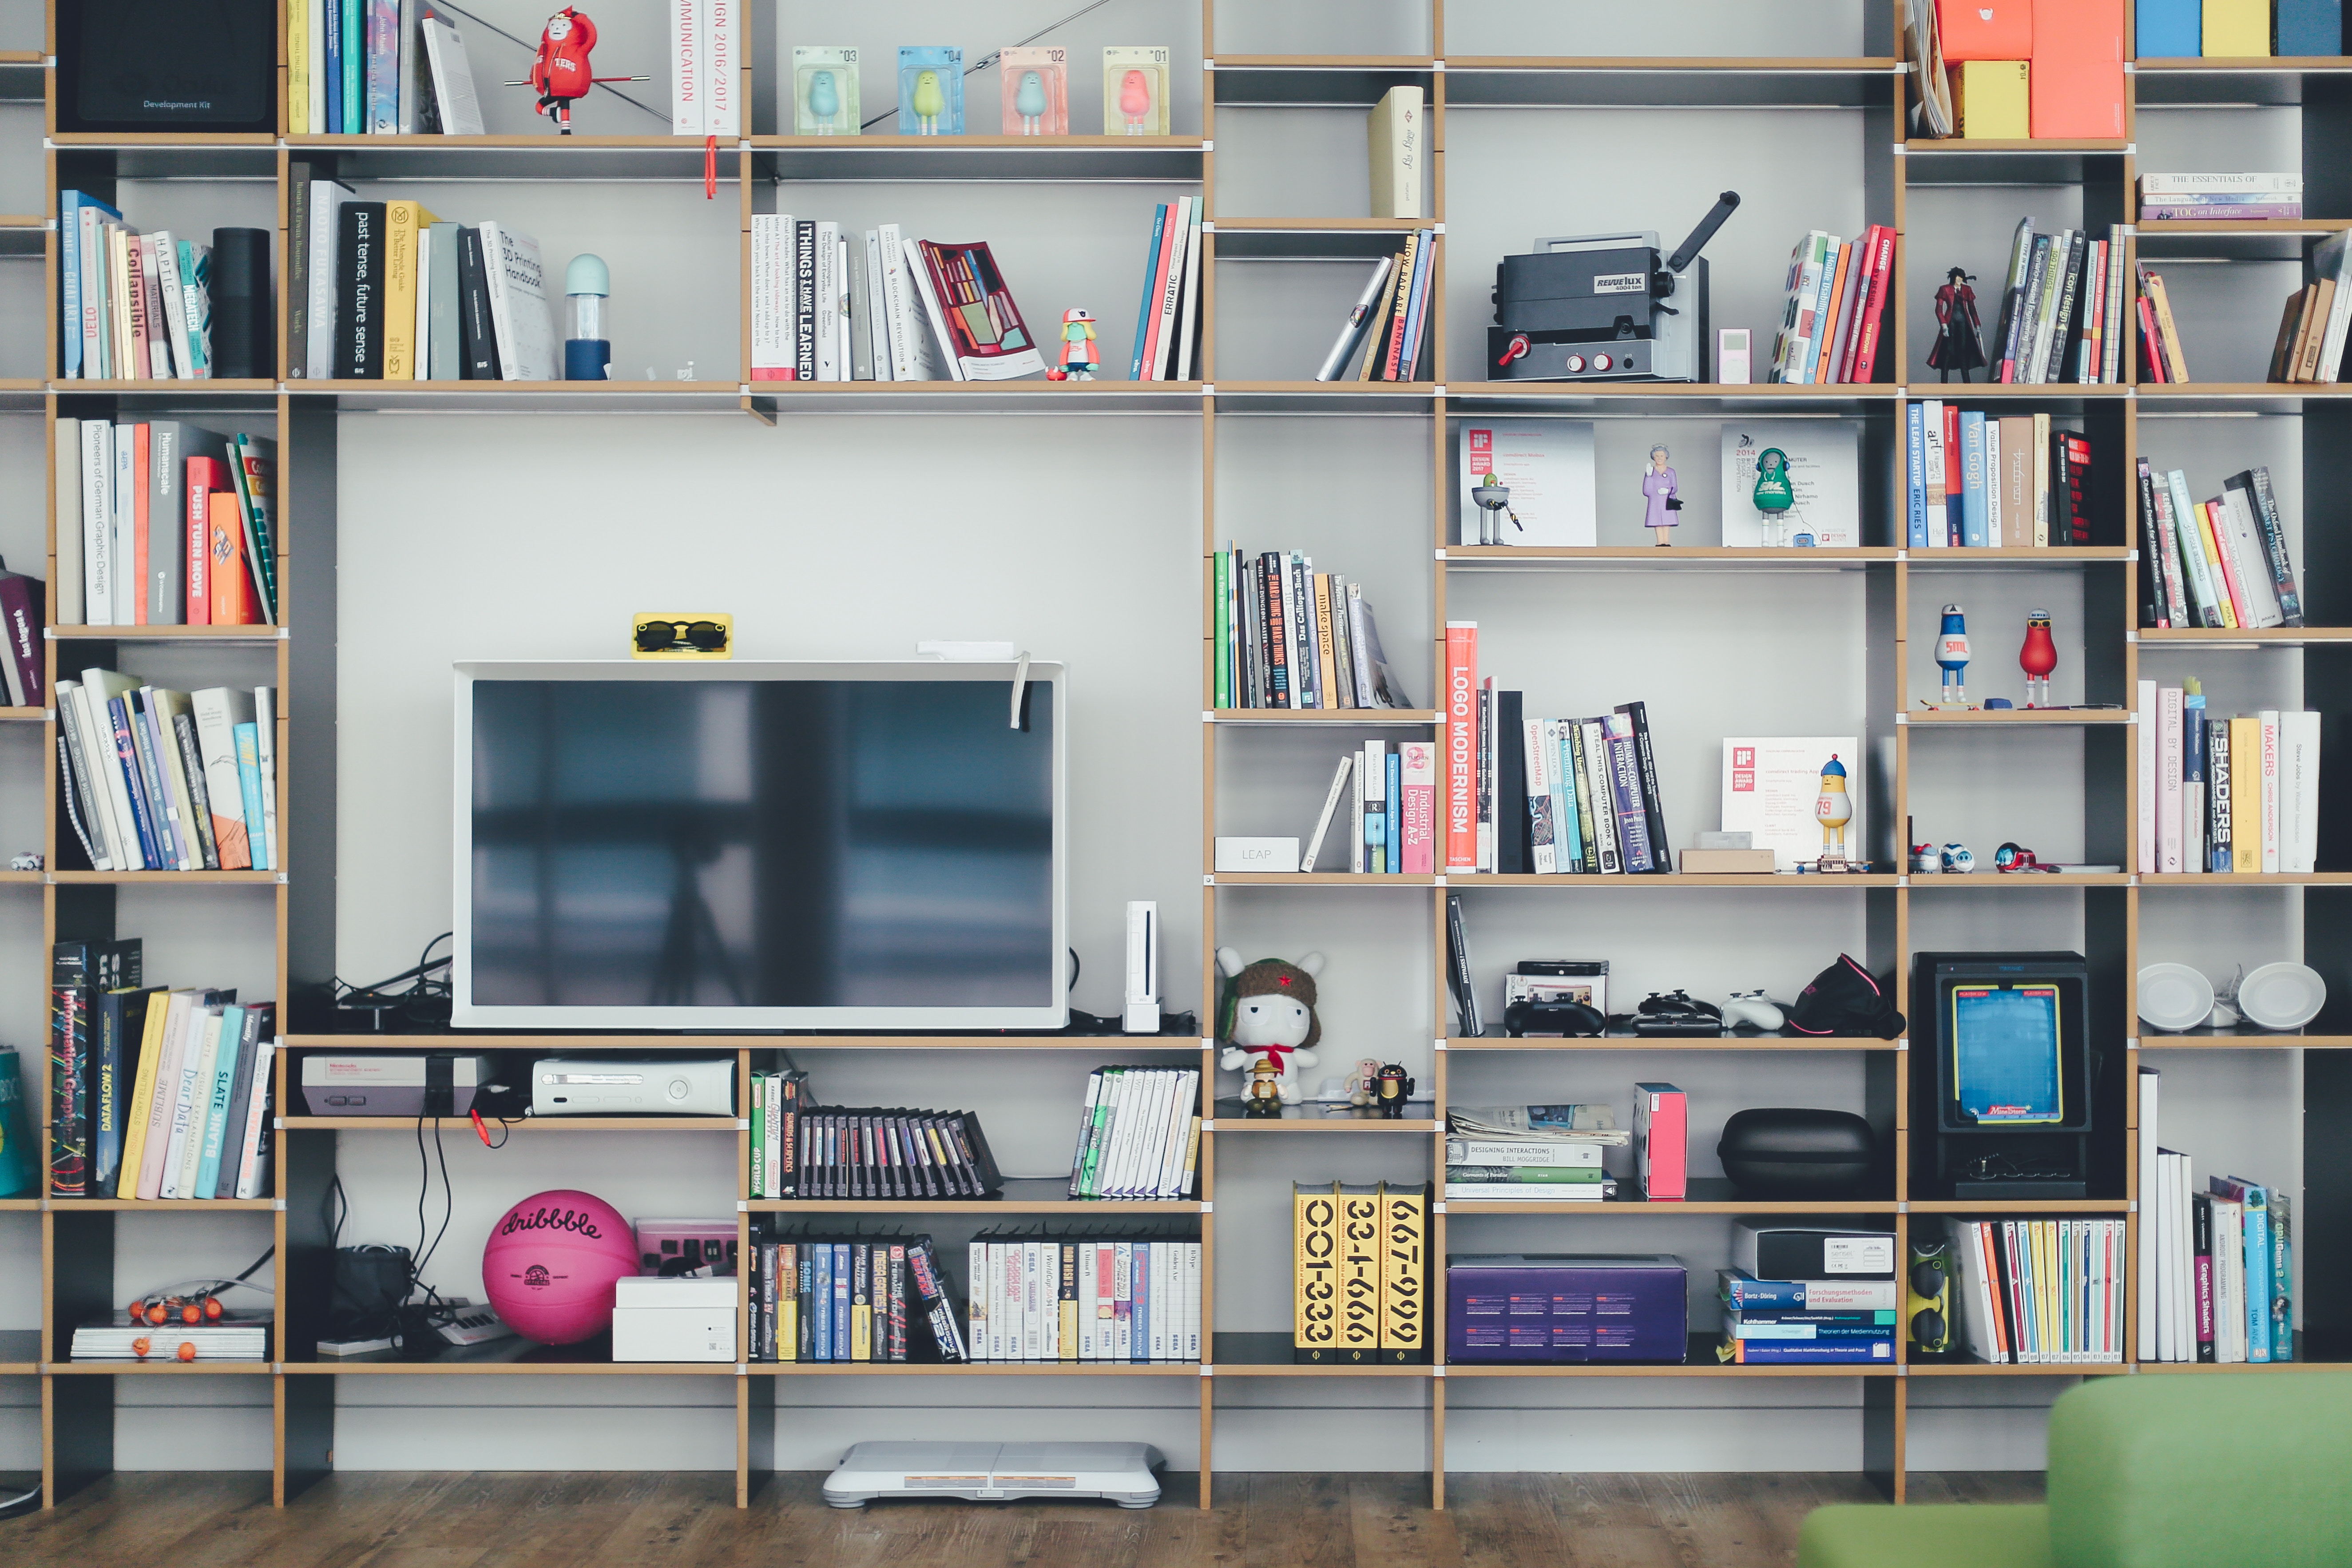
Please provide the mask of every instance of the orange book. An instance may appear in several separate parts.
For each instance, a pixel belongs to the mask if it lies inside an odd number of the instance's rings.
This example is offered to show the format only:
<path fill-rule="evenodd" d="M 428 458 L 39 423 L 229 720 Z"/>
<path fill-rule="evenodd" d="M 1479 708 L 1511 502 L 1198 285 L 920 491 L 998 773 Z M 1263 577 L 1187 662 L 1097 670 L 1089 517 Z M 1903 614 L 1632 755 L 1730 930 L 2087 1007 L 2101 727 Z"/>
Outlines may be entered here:
<path fill-rule="evenodd" d="M 1838 247 L 1835 269 L 1819 347 L 1811 378 L 1815 384 L 1836 381 L 1838 351 L 1842 346 L 1837 331 L 1837 327 L 1852 281 L 1855 259 L 1863 248 L 1862 242 L 1858 241 Z"/>
<path fill-rule="evenodd" d="M 215 625 L 255 625 L 261 621 L 251 587 L 246 552 L 242 510 L 234 491 L 215 491 L 209 499 L 207 574 L 211 591 L 210 623 Z"/>
<path fill-rule="evenodd" d="M 133 625 L 145 625 L 150 623 L 148 586 L 152 579 L 149 545 L 151 482 L 150 454 L 151 425 L 142 421 L 133 426 L 133 521 L 132 563 L 135 578 Z"/>
<path fill-rule="evenodd" d="M 2124 113 L 2125 10 L 2123 0 L 2033 0 L 2029 96 L 2030 134 L 2034 139 L 2121 138 L 2126 135 Z"/>

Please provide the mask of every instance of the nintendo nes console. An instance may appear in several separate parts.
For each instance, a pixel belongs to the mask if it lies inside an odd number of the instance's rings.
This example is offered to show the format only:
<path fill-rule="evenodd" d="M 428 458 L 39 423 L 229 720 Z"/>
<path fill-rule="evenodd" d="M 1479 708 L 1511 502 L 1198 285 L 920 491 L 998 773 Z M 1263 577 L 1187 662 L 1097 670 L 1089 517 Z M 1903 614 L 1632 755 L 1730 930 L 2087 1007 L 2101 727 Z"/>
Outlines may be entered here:
<path fill-rule="evenodd" d="M 1485 380 L 1700 382 L 1707 378 L 1706 351 L 1711 339 L 1707 263 L 1698 253 L 1740 202 L 1737 192 L 1727 192 L 1674 254 L 1663 257 L 1656 230 L 1538 238 L 1531 254 L 1504 257 L 1496 271 L 1495 326 L 1489 328 Z"/>
<path fill-rule="evenodd" d="M 1161 1489 L 1154 1472 L 1165 1460 L 1150 1444 L 1119 1442 L 1010 1443 L 926 1441 L 867 1441 L 854 1445 L 823 1486 L 824 1500 L 835 1508 L 854 1509 L 878 1499 L 924 1497 L 980 1500 L 1009 1500 L 1034 1497 L 1108 1500 L 1128 1509 L 1147 1509 L 1158 1500 Z"/>
<path fill-rule="evenodd" d="M 532 1114 L 541 1116 L 603 1114 L 733 1116 L 735 1064 L 731 1058 L 686 1059 L 547 1058 L 535 1061 L 530 1068 Z"/>
<path fill-rule="evenodd" d="M 301 1058 L 301 1087 L 308 1113 L 319 1116 L 463 1116 L 471 1110 L 477 1091 L 493 1078 L 492 1060 L 488 1056 L 446 1053 L 319 1052 Z"/>

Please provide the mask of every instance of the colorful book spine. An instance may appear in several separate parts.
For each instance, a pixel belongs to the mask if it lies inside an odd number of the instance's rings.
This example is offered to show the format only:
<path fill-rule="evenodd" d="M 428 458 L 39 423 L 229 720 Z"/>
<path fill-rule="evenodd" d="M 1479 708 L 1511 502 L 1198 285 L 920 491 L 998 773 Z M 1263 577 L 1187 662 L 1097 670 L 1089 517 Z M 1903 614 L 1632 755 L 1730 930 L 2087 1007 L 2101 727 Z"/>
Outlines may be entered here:
<path fill-rule="evenodd" d="M 1298 1363 L 1326 1364 L 1339 1362 L 1339 1266 L 1338 1224 L 1339 1198 L 1337 1184 L 1294 1183 L 1293 1226 L 1294 1255 L 1294 1360 Z"/>

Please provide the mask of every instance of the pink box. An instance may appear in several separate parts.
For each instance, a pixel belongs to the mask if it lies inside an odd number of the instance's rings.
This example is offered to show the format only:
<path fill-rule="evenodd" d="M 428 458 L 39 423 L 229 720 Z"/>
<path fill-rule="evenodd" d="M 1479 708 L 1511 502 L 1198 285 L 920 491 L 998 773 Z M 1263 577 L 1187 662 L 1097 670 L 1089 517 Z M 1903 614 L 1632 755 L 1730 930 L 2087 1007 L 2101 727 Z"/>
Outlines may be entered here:
<path fill-rule="evenodd" d="M 1671 1084 L 1645 1083 L 1635 1085 L 1634 1131 L 1638 1177 L 1644 1197 L 1652 1201 L 1685 1201 L 1687 1196 L 1687 1111 L 1685 1093 Z"/>

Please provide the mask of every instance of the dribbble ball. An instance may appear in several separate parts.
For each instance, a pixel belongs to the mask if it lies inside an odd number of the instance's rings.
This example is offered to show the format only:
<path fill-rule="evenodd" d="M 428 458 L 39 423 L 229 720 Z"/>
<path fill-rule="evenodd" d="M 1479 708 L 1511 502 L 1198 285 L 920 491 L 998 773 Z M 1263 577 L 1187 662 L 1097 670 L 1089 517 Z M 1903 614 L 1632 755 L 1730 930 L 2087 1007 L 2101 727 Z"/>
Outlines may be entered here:
<path fill-rule="evenodd" d="M 482 1270 L 488 1300 L 499 1317 L 523 1337 L 551 1346 L 578 1343 L 609 1329 L 614 1306 L 615 1280 L 638 1272 L 638 1259 L 630 1223 L 604 1200 L 577 1190 L 552 1190 L 533 1194 L 512 1206 L 494 1226 L 483 1257 Z"/>

